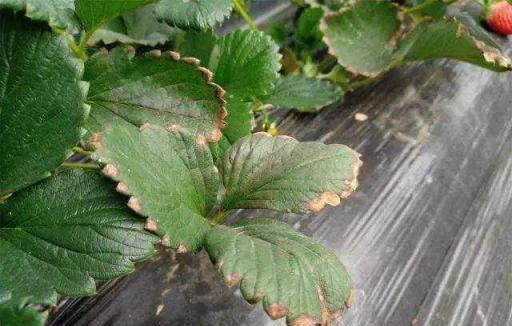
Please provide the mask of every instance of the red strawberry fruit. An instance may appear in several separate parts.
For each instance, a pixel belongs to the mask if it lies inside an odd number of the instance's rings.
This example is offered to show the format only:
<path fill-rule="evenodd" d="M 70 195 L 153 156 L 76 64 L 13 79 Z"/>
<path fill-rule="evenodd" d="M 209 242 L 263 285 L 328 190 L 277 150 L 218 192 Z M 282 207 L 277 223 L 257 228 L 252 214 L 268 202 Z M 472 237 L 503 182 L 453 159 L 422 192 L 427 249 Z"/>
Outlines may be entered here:
<path fill-rule="evenodd" d="M 512 6 L 506 1 L 501 1 L 491 5 L 487 17 L 487 23 L 491 30 L 497 33 L 504 35 L 512 35 Z"/>

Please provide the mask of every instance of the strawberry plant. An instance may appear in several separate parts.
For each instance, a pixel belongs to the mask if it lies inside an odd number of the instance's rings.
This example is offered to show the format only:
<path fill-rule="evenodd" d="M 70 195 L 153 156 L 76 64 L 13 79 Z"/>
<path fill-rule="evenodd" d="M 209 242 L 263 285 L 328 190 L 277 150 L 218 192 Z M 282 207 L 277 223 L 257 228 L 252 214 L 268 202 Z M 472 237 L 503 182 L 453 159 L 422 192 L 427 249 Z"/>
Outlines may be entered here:
<path fill-rule="evenodd" d="M 381 0 L 360 0 L 352 1 L 330 0 L 295 0 L 295 4 L 299 9 L 291 27 L 282 22 L 271 23 L 268 29 L 274 40 L 280 44 L 282 56 L 282 75 L 275 88 L 274 93 L 259 99 L 257 111 L 265 111 L 270 107 L 286 107 L 308 112 L 314 112 L 340 99 L 343 95 L 369 83 L 394 68 L 406 63 L 442 58 L 462 61 L 499 72 L 508 71 L 512 66 L 511 60 L 501 52 L 500 48 L 474 18 L 463 11 L 455 1 L 433 0 L 409 0 L 403 1 Z M 488 25 L 497 32 L 507 34 L 511 26 L 510 5 L 504 1 L 490 6 L 485 0 L 480 4 L 488 9 Z"/>
<path fill-rule="evenodd" d="M 41 325 L 51 308 L 62 298 L 94 295 L 97 283 L 131 273 L 136 262 L 150 257 L 158 247 L 193 253 L 205 249 L 229 286 L 238 284 L 245 299 L 252 303 L 261 302 L 271 319 L 285 318 L 290 325 L 325 324 L 340 315 L 351 303 L 352 281 L 343 265 L 334 254 L 284 223 L 260 217 L 230 225 L 221 224 L 230 213 L 239 209 L 269 209 L 283 212 L 316 213 L 328 205 L 336 206 L 356 188 L 360 156 L 345 145 L 301 142 L 289 137 L 252 132 L 252 105 L 265 97 L 278 101 L 288 93 L 288 83 L 299 84 L 300 80 L 277 80 L 280 67 L 277 44 L 261 32 L 236 30 L 218 38 L 210 28 L 226 19 L 234 7 L 242 16 L 246 15 L 241 1 L 219 0 L 209 1 L 137 0 L 128 1 L 62 0 L 0 0 L 0 285 L 0 325 Z M 339 96 L 339 89 L 331 88 L 332 94 L 321 95 L 325 102 Z"/>

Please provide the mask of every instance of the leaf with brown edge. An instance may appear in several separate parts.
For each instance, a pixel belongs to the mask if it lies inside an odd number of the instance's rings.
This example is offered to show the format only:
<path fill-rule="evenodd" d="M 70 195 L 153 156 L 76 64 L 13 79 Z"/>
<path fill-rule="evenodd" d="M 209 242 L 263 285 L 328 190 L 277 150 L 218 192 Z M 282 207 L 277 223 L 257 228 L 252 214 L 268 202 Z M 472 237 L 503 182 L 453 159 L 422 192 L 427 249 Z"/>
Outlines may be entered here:
<path fill-rule="evenodd" d="M 118 182 L 117 190 L 124 194 L 131 196 L 127 205 L 137 213 L 147 217 L 145 228 L 162 236 L 162 243 L 183 252 L 199 250 L 202 246 L 204 235 L 210 227 L 205 218 L 215 204 L 220 181 L 217 168 L 215 166 L 205 137 L 201 135 L 193 136 L 179 125 L 173 125 L 165 129 L 156 125 L 143 124 L 139 129 L 121 119 L 107 128 L 103 134 L 96 134 L 94 145 L 97 149 L 93 157 L 104 163 L 103 173 Z"/>
<path fill-rule="evenodd" d="M 353 73 L 372 77 L 377 75 L 388 68 L 393 60 L 394 43 L 400 28 L 400 21 L 398 17 L 398 7 L 387 0 L 361 0 L 351 7 L 336 13 L 329 12 L 325 15 L 320 24 L 320 29 L 324 35 L 323 41 L 328 45 L 330 53 L 337 58 L 339 64 Z"/>
<path fill-rule="evenodd" d="M 261 301 L 266 312 L 273 319 L 286 318 L 288 325 L 296 326 L 311 325 L 325 325 L 343 313 L 352 303 L 352 281 L 345 268 L 333 252 L 327 250 L 309 238 L 297 232 L 290 226 L 284 223 L 268 219 L 246 220 L 232 227 L 219 225 L 211 229 L 206 236 L 205 247 L 213 263 L 217 265 L 227 284 L 233 286 L 239 283 L 242 294 L 249 303 L 256 303 Z"/>
<path fill-rule="evenodd" d="M 319 211 L 326 205 L 335 206 L 340 204 L 341 199 L 348 197 L 357 186 L 357 176 L 361 162 L 357 153 L 345 145 L 337 144 L 326 145 L 318 142 L 300 142 L 290 137 L 284 136 L 273 137 L 265 133 L 257 133 L 241 139 L 230 148 L 218 162 L 226 191 L 220 207 L 225 210 L 240 208 L 261 208 L 281 211 L 302 213 Z"/>
<path fill-rule="evenodd" d="M 91 106 L 91 115 L 86 125 L 90 133 L 86 140 L 90 141 L 93 133 L 100 131 L 117 120 L 122 119 L 138 127 L 147 122 L 156 125 L 160 125 L 166 128 L 172 125 L 180 125 L 187 129 L 194 135 L 201 135 L 211 142 L 215 142 L 220 139 L 226 113 L 223 89 L 211 81 L 212 75 L 207 69 L 199 66 L 197 58 L 181 57 L 177 52 L 162 52 L 154 50 L 140 56 L 135 56 L 134 48 L 118 47 L 111 51 L 101 50 L 88 60 L 85 67 L 84 79 L 90 82 L 88 102 Z"/>

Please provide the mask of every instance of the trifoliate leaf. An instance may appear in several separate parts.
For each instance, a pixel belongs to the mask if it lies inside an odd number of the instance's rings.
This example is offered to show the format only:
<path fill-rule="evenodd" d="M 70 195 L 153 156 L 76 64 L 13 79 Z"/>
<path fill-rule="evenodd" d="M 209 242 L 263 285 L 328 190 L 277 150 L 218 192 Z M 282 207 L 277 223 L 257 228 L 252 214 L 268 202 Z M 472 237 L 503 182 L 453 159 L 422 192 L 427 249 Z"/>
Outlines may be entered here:
<path fill-rule="evenodd" d="M 200 60 L 201 65 L 205 67 L 209 67 L 210 59 L 212 52 L 218 41 L 217 37 L 215 35 L 212 30 L 199 32 L 197 31 L 188 31 L 182 35 L 182 39 L 177 41 L 177 51 L 183 56 L 189 56 L 194 57 Z"/>
<path fill-rule="evenodd" d="M 234 227 L 220 226 L 215 227 L 207 234 L 205 247 L 213 263 L 218 266 L 227 284 L 231 287 L 239 282 L 243 297 L 250 303 L 262 302 L 264 309 L 272 319 L 286 317 L 288 325 L 325 325 L 338 316 L 352 304 L 352 282 L 346 270 L 333 252 L 329 251 L 284 223 L 265 219 L 258 219 L 250 221 L 246 221 Z"/>
<path fill-rule="evenodd" d="M 42 182 L 14 194 L 0 208 L 0 255 L 2 259 L 0 266 L 0 297 L 9 297 L 14 302 L 21 302 L 28 299 L 31 303 L 48 304 L 56 304 L 57 294 L 74 297 L 95 294 L 95 280 L 106 280 L 129 273 L 134 269 L 132 261 L 147 257 L 154 251 L 153 244 L 156 237 L 144 231 L 144 224 L 125 205 L 125 199 L 115 192 L 110 182 L 102 177 L 95 171 L 86 172 L 74 170 L 60 173 Z"/>
<path fill-rule="evenodd" d="M 165 43 L 176 36 L 177 30 L 157 20 L 154 13 L 154 5 L 148 5 L 129 12 L 125 13 L 118 17 L 111 20 L 97 29 L 88 41 L 88 45 L 93 45 L 99 42 L 106 44 L 111 44 L 116 42 L 128 44 L 137 44 L 153 46 Z"/>
<path fill-rule="evenodd" d="M 290 75 L 284 77 L 277 82 L 273 93 L 263 99 L 264 102 L 276 106 L 281 107 L 294 108 L 300 111 L 311 112 L 317 111 L 323 107 L 337 101 L 342 97 L 343 93 L 342 89 L 338 86 L 328 81 L 309 78 L 302 75 Z"/>
<path fill-rule="evenodd" d="M 75 7 L 74 0 L 0 0 L 0 9 L 7 8 L 17 11 L 25 11 L 26 16 L 33 20 L 48 22 L 49 26 L 64 29 L 68 29 L 75 25 L 75 23 L 72 18 Z"/>
<path fill-rule="evenodd" d="M 87 112 L 84 102 L 87 91 L 87 84 L 80 81 L 84 65 L 72 55 L 64 38 L 53 34 L 46 24 L 33 22 L 20 15 L 14 15 L 8 12 L 0 12 L 0 92 L 0 196 L 13 192 L 45 178 L 71 154 L 71 150 L 79 141 L 82 124 Z"/>
<path fill-rule="evenodd" d="M 235 96 L 243 100 L 247 100 L 253 97 L 261 96 L 271 91 L 275 82 L 278 77 L 278 72 L 280 68 L 279 60 L 278 47 L 271 37 L 261 32 L 248 30 L 236 30 L 221 38 L 219 43 L 218 58 L 212 58 L 210 68 L 214 73 L 214 81 L 220 85 L 226 90 L 227 94 Z"/>
<path fill-rule="evenodd" d="M 191 133 L 204 135 L 209 141 L 219 141 L 221 134 L 220 129 L 224 124 L 223 120 L 226 114 L 222 88 L 210 82 L 211 74 L 207 69 L 199 67 L 195 58 L 180 58 L 178 53 L 170 52 L 162 53 L 156 50 L 136 58 L 130 48 L 125 49 L 118 47 L 109 52 L 105 51 L 100 51 L 89 59 L 85 67 L 84 79 L 90 82 L 88 101 L 91 105 L 91 117 L 87 123 L 87 129 L 92 132 L 100 131 L 118 117 L 138 126 L 147 122 L 167 127 L 176 124 L 186 127 Z"/>
<path fill-rule="evenodd" d="M 81 20 L 87 32 L 91 33 L 106 22 L 124 13 L 156 1 L 158 0 L 132 0 L 128 1 L 124 0 L 104 0 L 100 1 L 96 0 L 76 0 L 76 14 Z"/>
<path fill-rule="evenodd" d="M 139 129 L 121 120 L 111 126 L 102 134 L 96 134 L 96 149 L 95 158 L 106 165 L 103 172 L 118 183 L 117 190 L 131 196 L 128 206 L 138 213 L 147 217 L 146 228 L 164 237 L 163 243 L 183 251 L 196 251 L 201 248 L 204 236 L 209 227 L 208 222 L 204 217 L 209 213 L 216 201 L 219 184 L 219 176 L 211 155 L 206 139 L 202 136 L 193 137 L 178 125 L 169 126 L 168 131 L 158 126 L 144 125 Z"/>
<path fill-rule="evenodd" d="M 299 142 L 291 137 L 283 136 L 272 137 L 264 132 L 242 138 L 229 149 L 218 163 L 226 192 L 221 205 L 224 210 L 239 208 L 264 208 L 287 212 L 318 212 L 327 204 L 337 206 L 341 199 L 348 197 L 357 186 L 357 175 L 361 163 L 357 153 L 346 146 L 337 144 L 327 145 L 316 142 Z"/>
<path fill-rule="evenodd" d="M 231 13 L 233 6 L 232 0 L 196 0 L 192 1 L 176 0 L 160 0 L 155 9 L 158 17 L 164 20 L 171 25 L 184 29 L 204 29 L 212 27 L 216 24 L 224 21 Z"/>
<path fill-rule="evenodd" d="M 43 326 L 46 318 L 46 314 L 41 314 L 30 308 L 23 305 L 17 304 L 11 304 L 9 302 L 5 303 L 0 303 L 0 325 L 5 326 Z"/>
<path fill-rule="evenodd" d="M 397 17 L 399 8 L 387 0 L 361 0 L 352 7 L 338 13 L 329 13 L 325 15 L 321 23 L 320 28 L 324 34 L 324 42 L 329 46 L 329 52 L 338 59 L 338 63 L 351 72 L 367 76 L 376 76 L 390 65 L 393 58 L 394 38 L 399 30 L 400 22 Z"/>
<path fill-rule="evenodd" d="M 500 71 L 510 70 L 512 67 L 512 63 L 511 59 L 503 55 L 496 44 L 491 40 L 478 35 L 472 26 L 463 24 L 455 18 L 446 18 L 445 20 L 437 22 L 427 22 L 419 25 L 399 42 L 397 48 L 397 56 L 403 58 L 404 61 L 412 61 L 445 58 L 454 59 L 474 64 L 489 69 Z"/>

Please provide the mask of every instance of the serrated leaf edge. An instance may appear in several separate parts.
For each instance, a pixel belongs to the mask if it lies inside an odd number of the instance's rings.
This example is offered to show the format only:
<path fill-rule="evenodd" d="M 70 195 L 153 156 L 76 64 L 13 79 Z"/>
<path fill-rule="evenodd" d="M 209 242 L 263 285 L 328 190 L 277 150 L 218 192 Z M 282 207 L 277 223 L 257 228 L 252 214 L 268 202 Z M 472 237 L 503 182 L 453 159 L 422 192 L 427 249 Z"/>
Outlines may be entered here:
<path fill-rule="evenodd" d="M 169 58 L 174 61 L 179 62 L 193 66 L 197 72 L 199 72 L 204 82 L 209 86 L 213 88 L 217 102 L 217 110 L 216 115 L 217 117 L 214 123 L 215 128 L 210 135 L 206 136 L 207 141 L 213 143 L 217 143 L 222 137 L 221 129 L 225 127 L 225 123 L 224 119 L 226 118 L 228 113 L 226 108 L 225 91 L 221 86 L 213 82 L 213 73 L 207 68 L 200 65 L 200 60 L 193 57 L 182 57 L 179 52 L 171 51 L 162 52 L 161 50 L 155 49 L 144 53 L 140 56 L 157 60 Z M 128 60 L 134 60 L 136 51 L 135 48 L 131 46 L 120 46 L 128 55 Z M 103 47 L 98 52 L 105 56 L 110 55 L 110 51 Z M 92 141 L 94 147 L 94 138 Z"/>
<path fill-rule="evenodd" d="M 148 214 L 144 212 L 142 201 L 130 191 L 128 184 L 118 178 L 118 168 L 112 163 L 108 162 L 104 162 L 100 159 L 98 160 L 102 163 L 106 163 L 101 171 L 103 175 L 117 183 L 115 190 L 119 193 L 129 197 L 128 201 L 126 205 L 137 214 L 146 218 L 144 229 L 155 234 L 159 228 L 158 221 L 151 218 Z M 103 132 L 98 132 L 93 134 L 91 143 L 96 150 L 99 150 L 103 148 L 102 142 Z M 183 128 L 179 125 L 175 124 L 166 128 L 160 127 L 171 133 L 180 133 Z M 170 247 L 168 235 L 164 234 L 160 239 L 159 244 L 165 247 Z M 202 135 L 197 135 L 195 140 L 197 144 L 207 146 L 207 139 Z M 186 244 L 182 243 L 176 248 L 176 253 L 187 253 L 188 251 Z M 146 129 L 151 127 L 152 125 L 148 123 L 145 123 L 138 128 L 138 132 L 142 132 Z M 218 173 L 217 169 L 214 170 Z"/>

